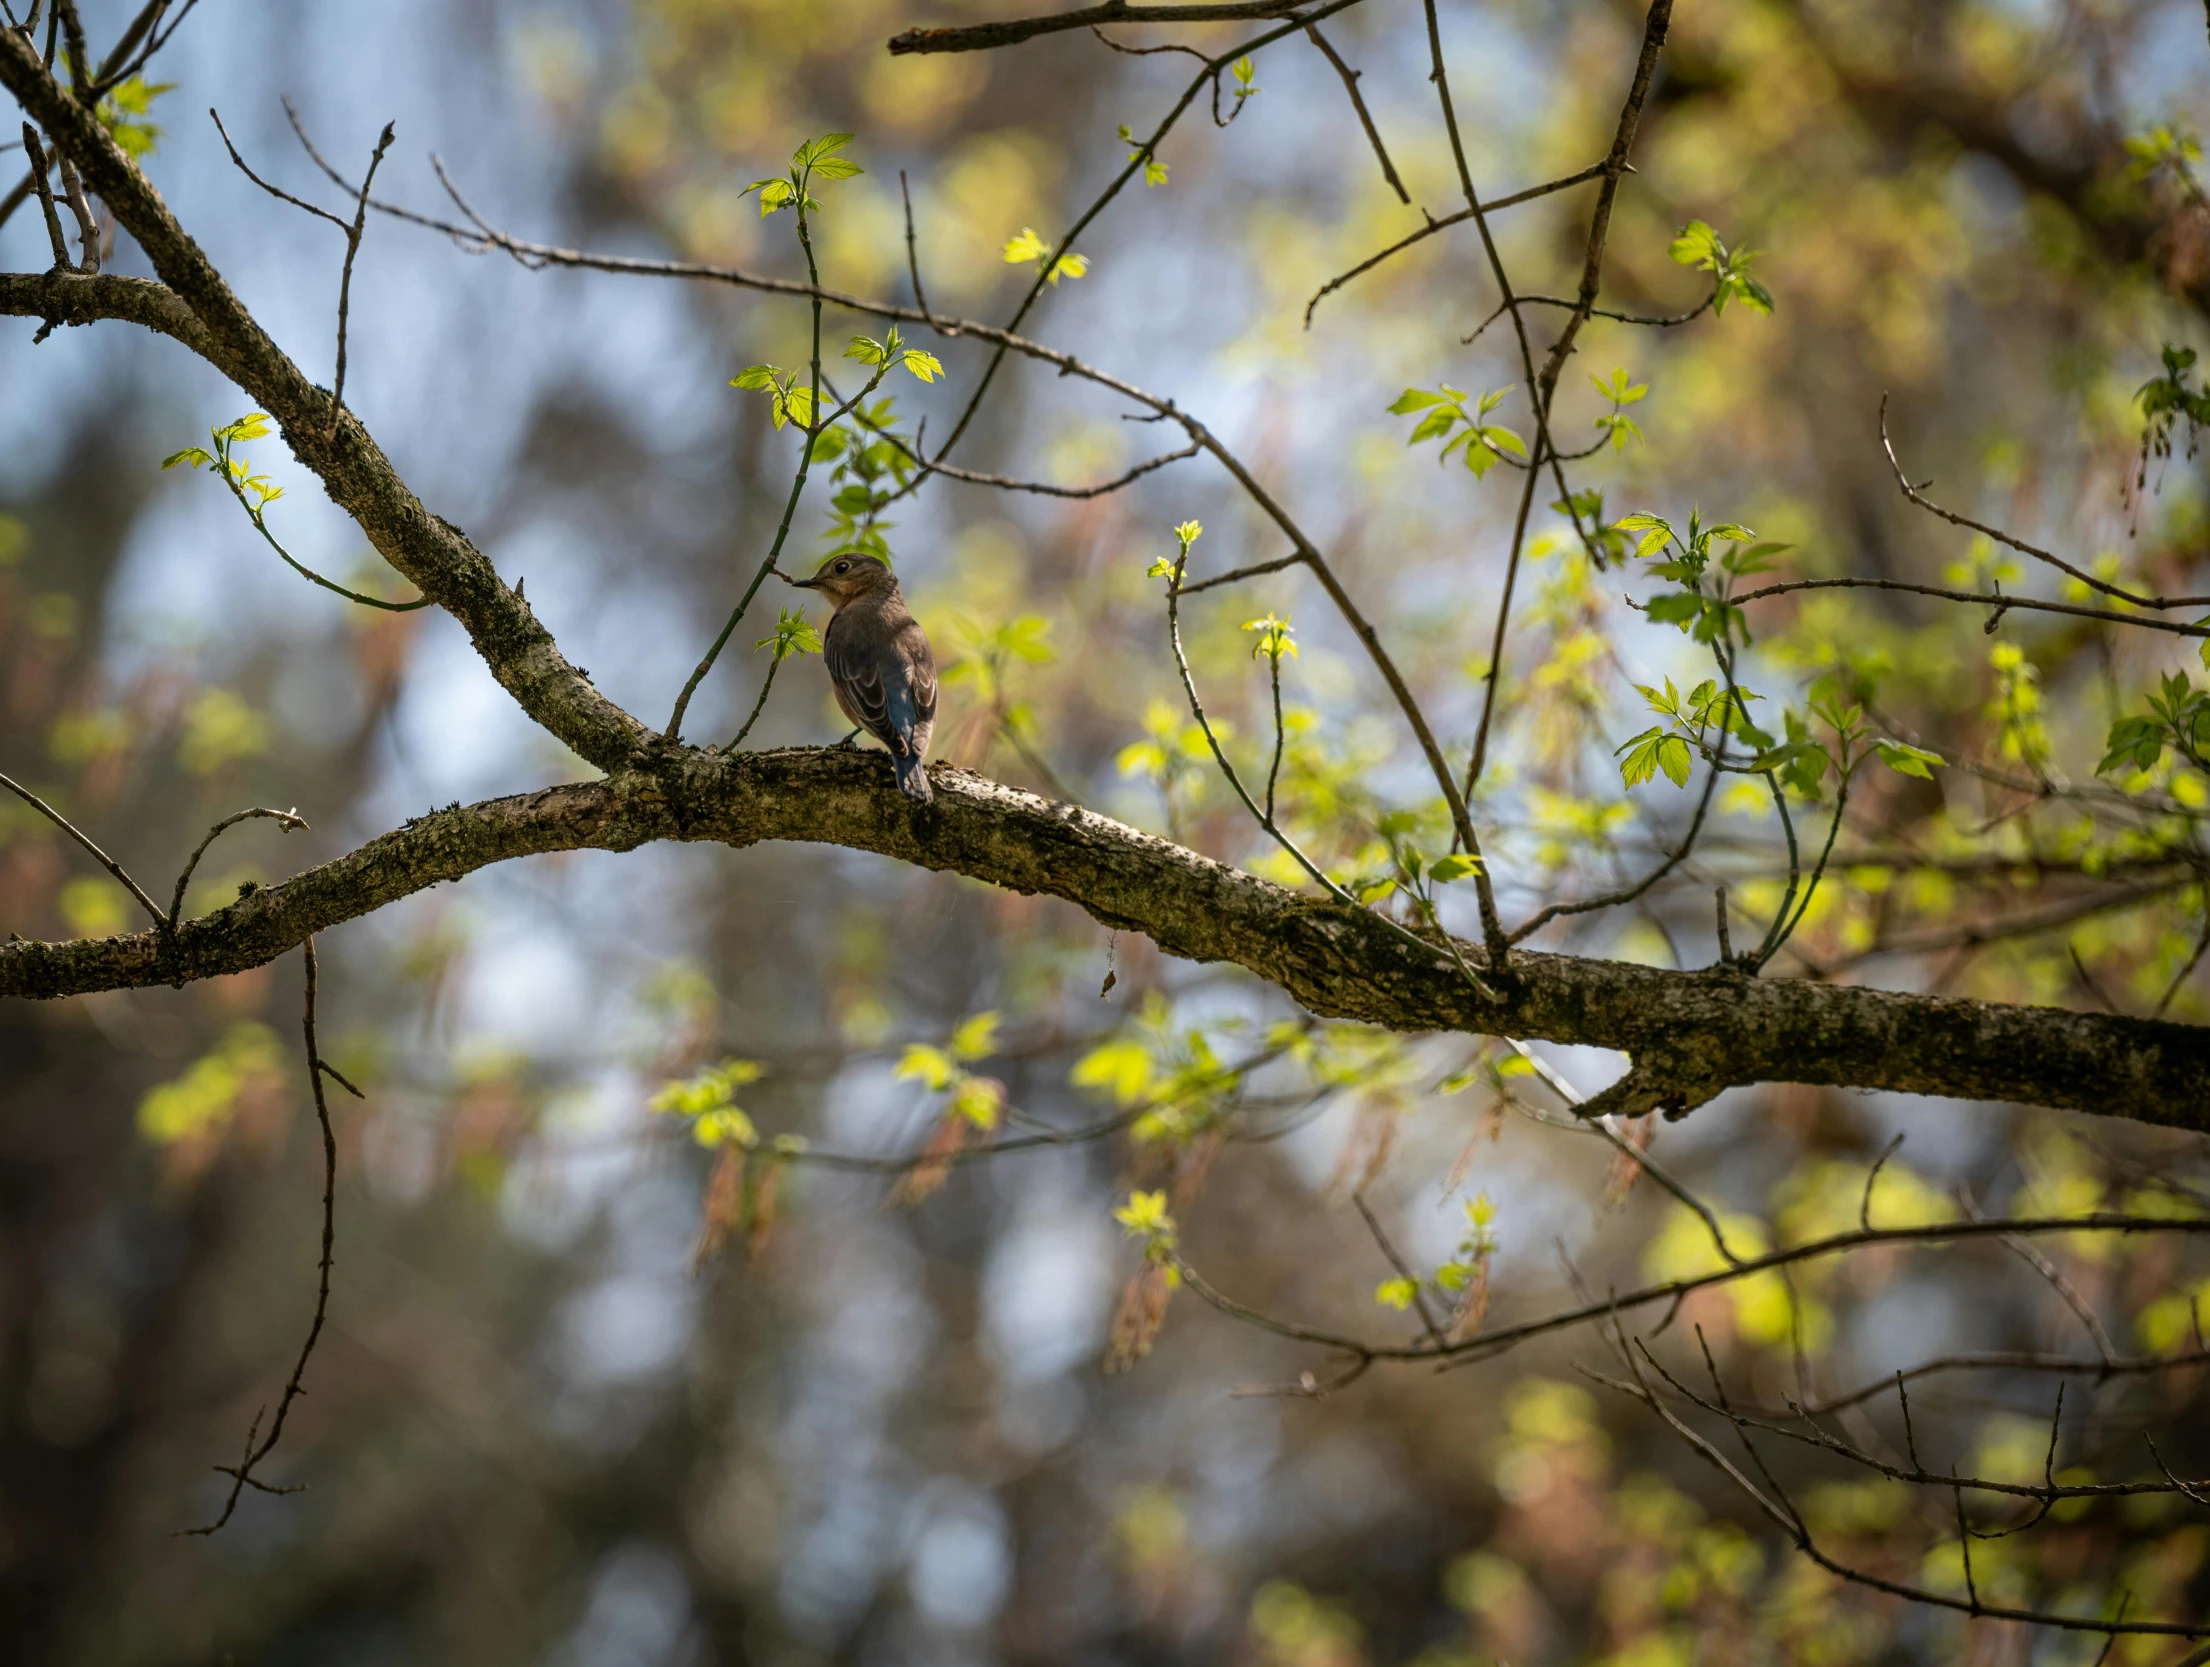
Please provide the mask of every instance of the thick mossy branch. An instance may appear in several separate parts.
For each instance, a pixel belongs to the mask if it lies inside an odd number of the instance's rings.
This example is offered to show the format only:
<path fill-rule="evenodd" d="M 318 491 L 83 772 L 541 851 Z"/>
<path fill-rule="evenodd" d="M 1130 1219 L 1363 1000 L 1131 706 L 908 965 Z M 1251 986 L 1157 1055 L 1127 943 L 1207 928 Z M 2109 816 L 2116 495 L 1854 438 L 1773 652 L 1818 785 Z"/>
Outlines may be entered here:
<path fill-rule="evenodd" d="M 2057 1009 L 1935 998 L 1724 972 L 1671 972 L 1617 962 L 1519 952 L 1505 971 L 1487 968 L 1471 944 L 1460 951 L 1498 991 L 1483 1001 L 1443 952 L 1417 952 L 1370 914 L 1295 893 L 1087 811 L 939 765 L 934 809 L 916 808 L 895 791 L 883 758 L 823 748 L 724 757 L 685 750 L 606 782 L 558 787 L 439 812 L 181 928 L 170 942 L 149 933 L 67 944 L 0 944 L 0 996 L 50 997 L 219 976 L 263 964 L 327 928 L 496 862 L 534 853 L 581 849 L 626 850 L 656 840 L 712 841 L 738 847 L 776 839 L 843 845 L 1022 892 L 1067 898 L 1112 927 L 1145 932 L 1165 951 L 1194 960 L 1234 962 L 1277 985 L 1310 1011 L 1409 1031 L 1449 1030 L 1610 1047 L 1637 1058 L 1637 1103 L 1695 1105 L 1724 1085 L 1784 1081 L 2046 1105 L 2200 1129 L 2210 1128 L 2210 1032 L 2198 1027 Z"/>

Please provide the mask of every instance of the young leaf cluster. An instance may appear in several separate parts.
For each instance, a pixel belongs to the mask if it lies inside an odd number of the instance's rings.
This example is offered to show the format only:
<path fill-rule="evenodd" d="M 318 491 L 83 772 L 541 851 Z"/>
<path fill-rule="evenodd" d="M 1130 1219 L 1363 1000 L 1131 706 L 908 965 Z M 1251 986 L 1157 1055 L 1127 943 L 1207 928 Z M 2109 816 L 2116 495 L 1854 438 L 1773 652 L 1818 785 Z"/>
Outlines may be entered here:
<path fill-rule="evenodd" d="M 122 151 L 141 162 L 153 152 L 164 130 L 149 118 L 155 99 L 174 89 L 175 83 L 148 83 L 143 75 L 133 75 L 119 83 L 99 102 L 95 117 Z"/>
<path fill-rule="evenodd" d="M 949 1110 L 977 1130 L 992 1131 L 999 1122 L 1006 1093 L 1002 1082 L 975 1074 L 967 1068 L 997 1051 L 998 1013 L 987 1011 L 970 1016 L 958 1025 L 942 1048 L 920 1043 L 909 1043 L 893 1073 L 894 1079 L 918 1081 L 928 1092 L 949 1094 Z"/>
<path fill-rule="evenodd" d="M 1408 388 L 1387 409 L 1400 416 L 1425 411 L 1408 438 L 1408 446 L 1449 435 L 1437 461 L 1446 463 L 1454 453 L 1462 452 L 1465 465 L 1479 479 L 1502 457 L 1527 458 L 1526 444 L 1513 429 L 1483 421 L 1511 391 L 1511 387 L 1482 393 L 1472 412 L 1467 410 L 1468 393 L 1445 385 L 1434 391 Z"/>
<path fill-rule="evenodd" d="M 1719 645 L 1748 644 L 1749 636 L 1742 610 L 1727 599 L 1734 579 L 1770 569 L 1770 557 L 1791 547 L 1787 544 L 1760 540 L 1752 530 L 1731 522 L 1706 527 L 1693 509 L 1685 530 L 1676 530 L 1666 519 L 1646 513 L 1630 514 L 1615 524 L 1620 533 L 1640 533 L 1634 554 L 1650 561 L 1650 575 L 1684 584 L 1686 589 L 1653 597 L 1644 609 L 1652 622 L 1674 624 L 1700 642 Z M 1713 587 L 1705 587 L 1715 566 L 1720 576 Z M 1732 544 L 1744 547 L 1719 551 L 1715 546 Z"/>
<path fill-rule="evenodd" d="M 2169 458 L 2174 427 L 2183 420 L 2187 426 L 2187 456 L 2194 456 L 2201 429 L 2210 426 L 2210 382 L 2190 386 L 2185 375 L 2197 362 L 2196 350 L 2167 343 L 2162 348 L 2163 375 L 2144 383 L 2136 393 L 2145 421 L 2142 445 L 2142 459 L 2144 468 L 2149 457 Z"/>
<path fill-rule="evenodd" d="M 2210 771 L 2204 755 L 2210 751 L 2210 692 L 2195 688 L 2186 676 L 2175 673 L 2164 676 L 2160 688 L 2148 694 L 2148 712 L 2119 718 L 2112 724 L 2107 738 L 2105 755 L 2096 768 L 2099 775 L 2122 769 L 2136 774 L 2156 770 L 2169 746 L 2199 770 Z"/>
<path fill-rule="evenodd" d="M 693 1140 L 708 1148 L 729 1144 L 749 1150 L 760 1142 L 754 1121 L 736 1104 L 735 1091 L 761 1078 L 765 1068 L 753 1060 L 731 1057 L 686 1079 L 667 1081 L 648 1103 L 650 1111 L 689 1118 Z"/>
<path fill-rule="evenodd" d="M 917 471 L 918 444 L 895 433 L 893 397 L 854 407 L 855 429 L 839 424 L 826 429 L 813 441 L 813 461 L 832 462 L 830 524 L 822 536 L 832 544 L 830 554 L 849 552 L 872 555 L 888 564 L 893 560 L 884 535 L 894 524 L 880 518 L 889 505 L 909 491 Z"/>
<path fill-rule="evenodd" d="M 1457 852 L 1430 859 L 1412 839 L 1423 821 L 1415 812 L 1398 811 L 1382 815 L 1377 828 L 1388 849 L 1390 867 L 1354 879 L 1345 887 L 1362 902 L 1375 903 L 1401 891 L 1411 900 L 1415 913 L 1432 925 L 1435 912 L 1433 887 L 1454 882 L 1481 871 L 1480 858 Z"/>
<path fill-rule="evenodd" d="M 1590 375 L 1590 382 L 1611 404 L 1611 411 L 1594 419 L 1594 426 L 1613 450 L 1623 450 L 1630 439 L 1641 440 L 1643 436 L 1636 421 L 1625 414 L 1625 408 L 1642 400 L 1649 393 L 1648 384 L 1632 384 L 1625 368 L 1615 368 L 1608 379 Z"/>
<path fill-rule="evenodd" d="M 1018 234 L 1007 240 L 1002 249 L 1002 260 L 1009 265 L 1031 264 L 1050 255 L 1051 246 L 1030 228 L 1024 226 Z M 1086 277 L 1090 263 L 1086 256 L 1068 253 L 1051 262 L 1045 273 L 1047 281 L 1055 286 L 1062 277 L 1077 279 Z"/>
<path fill-rule="evenodd" d="M 794 153 L 788 174 L 756 180 L 744 188 L 739 197 L 759 193 L 759 213 L 764 218 L 786 207 L 795 207 L 802 221 L 805 213 L 822 207 L 810 194 L 810 186 L 816 181 L 842 180 L 860 175 L 864 170 L 848 159 L 834 154 L 852 141 L 853 133 L 830 133 L 801 145 Z"/>
<path fill-rule="evenodd" d="M 1146 188 L 1168 184 L 1168 165 L 1158 160 L 1154 152 L 1136 140 L 1129 126 L 1123 122 L 1118 129 L 1118 136 L 1123 143 L 1131 146 L 1127 161 L 1142 161 Z"/>
<path fill-rule="evenodd" d="M 1693 219 L 1669 245 L 1669 257 L 1678 264 L 1712 273 L 1714 284 L 1712 307 L 1715 314 L 1722 316 L 1729 301 L 1738 300 L 1753 310 L 1769 316 L 1773 311 L 1773 300 L 1768 290 L 1748 273 L 1759 252 L 1751 249 L 1730 250 L 1709 223 Z"/>
<path fill-rule="evenodd" d="M 160 467 L 165 471 L 181 463 L 196 470 L 205 465 L 217 470 L 238 496 L 258 525 L 262 509 L 283 495 L 283 489 L 262 475 L 253 474 L 249 460 L 233 454 L 234 445 L 266 437 L 272 431 L 267 414 L 256 411 L 210 430 L 213 450 L 194 445 L 165 457 Z"/>

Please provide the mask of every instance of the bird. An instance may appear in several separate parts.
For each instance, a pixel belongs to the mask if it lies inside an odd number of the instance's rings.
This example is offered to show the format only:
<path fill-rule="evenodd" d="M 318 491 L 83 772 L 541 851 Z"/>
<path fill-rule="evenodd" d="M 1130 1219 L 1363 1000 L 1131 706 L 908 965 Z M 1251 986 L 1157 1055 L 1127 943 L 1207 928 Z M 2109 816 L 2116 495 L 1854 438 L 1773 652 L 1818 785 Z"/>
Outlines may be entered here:
<path fill-rule="evenodd" d="M 823 636 L 823 653 L 839 708 L 857 727 L 839 744 L 850 744 L 863 729 L 889 750 L 899 791 L 920 805 L 932 804 L 934 794 L 923 765 L 937 709 L 937 680 L 932 652 L 924 631 L 907 609 L 897 579 L 885 562 L 873 556 L 848 551 L 826 561 L 811 579 L 790 581 L 828 597 L 836 610 Z"/>

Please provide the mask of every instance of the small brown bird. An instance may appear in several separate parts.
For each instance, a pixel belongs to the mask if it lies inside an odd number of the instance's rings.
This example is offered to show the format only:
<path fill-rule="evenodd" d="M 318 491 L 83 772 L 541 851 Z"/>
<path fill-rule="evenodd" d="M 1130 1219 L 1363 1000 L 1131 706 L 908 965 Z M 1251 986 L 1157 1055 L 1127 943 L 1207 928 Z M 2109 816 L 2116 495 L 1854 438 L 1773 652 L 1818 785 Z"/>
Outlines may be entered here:
<path fill-rule="evenodd" d="M 937 708 L 937 682 L 931 649 L 923 630 L 908 612 L 895 575 L 876 557 L 850 553 L 827 560 L 812 578 L 792 583 L 821 592 L 832 600 L 836 611 L 823 635 L 823 651 L 838 706 L 856 726 L 847 744 L 863 729 L 889 750 L 899 790 L 921 804 L 933 803 L 933 790 L 923 765 Z"/>

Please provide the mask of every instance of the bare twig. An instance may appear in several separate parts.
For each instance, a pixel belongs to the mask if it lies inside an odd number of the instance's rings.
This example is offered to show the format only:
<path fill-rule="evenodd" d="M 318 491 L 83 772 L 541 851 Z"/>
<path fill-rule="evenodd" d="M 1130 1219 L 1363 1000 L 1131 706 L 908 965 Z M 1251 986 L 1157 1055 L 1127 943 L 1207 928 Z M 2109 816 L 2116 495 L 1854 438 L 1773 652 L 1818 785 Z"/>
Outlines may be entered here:
<path fill-rule="evenodd" d="M 35 792 L 1 772 L 0 784 L 21 798 L 50 820 L 96 860 L 144 906 L 157 926 L 166 925 L 166 919 L 159 907 L 116 861 L 108 856 L 93 840 Z"/>
<path fill-rule="evenodd" d="M 173 934 L 179 922 L 188 884 L 204 853 L 223 832 L 241 822 L 252 819 L 273 819 L 281 825 L 284 831 L 307 830 L 310 825 L 293 810 L 281 811 L 265 807 L 252 807 L 227 816 L 213 826 L 192 853 L 177 880 L 170 909 L 166 918 L 167 927 Z"/>
<path fill-rule="evenodd" d="M 1325 283 L 1308 301 L 1303 318 L 1308 330 L 1316 307 L 1325 297 L 1413 246 L 1449 228 L 1475 218 L 1475 210 L 1468 208 L 1428 220 L 1426 225 Z M 1600 162 L 1578 172 L 1498 198 L 1482 205 L 1481 213 L 1492 213 L 1537 199 L 1602 177 L 1605 165 Z"/>
<path fill-rule="evenodd" d="M 64 196 L 77 223 L 81 256 L 76 269 L 85 275 L 96 275 L 100 268 L 100 231 L 77 170 L 68 156 L 57 149 L 56 158 Z"/>
<path fill-rule="evenodd" d="M 1351 1198 L 1381 1253 L 1395 1272 L 1412 1290 L 1412 1303 L 1426 1332 L 1438 1349 L 1446 1346 L 1444 1336 L 1429 1306 L 1422 1283 L 1395 1247 L 1372 1210 L 1367 1204 L 1361 1190 L 1352 1192 Z"/>
<path fill-rule="evenodd" d="M 302 1025 L 309 1081 L 323 1142 L 324 1162 L 321 1245 L 316 1303 L 311 1323 L 266 1435 L 256 1443 L 262 1413 L 256 1413 L 239 1465 L 215 1467 L 234 1479 L 218 1518 L 202 1527 L 178 1531 L 184 1537 L 213 1535 L 228 1523 L 246 1486 L 277 1495 L 300 1492 L 304 1485 L 274 1486 L 260 1481 L 252 1472 L 278 1445 L 291 1403 L 303 1393 L 303 1377 L 327 1317 L 334 1244 L 334 1197 L 338 1150 L 322 1081 L 327 1073 L 358 1096 L 359 1092 L 320 1059 L 316 1028 L 318 969 L 312 938 L 303 944 L 305 989 Z"/>
<path fill-rule="evenodd" d="M 1047 34 L 1105 24 L 1167 24 L 1208 21 L 1234 21 L 1297 16 L 1299 0 L 1218 0 L 1214 3 L 1140 5 L 1123 0 L 1104 0 L 1103 4 L 1042 16 L 948 28 L 912 29 L 889 40 L 888 49 L 893 55 L 991 50 L 1013 45 Z"/>
<path fill-rule="evenodd" d="M 2044 549 L 2021 540 L 1997 528 L 1943 508 L 1923 496 L 1921 487 L 1912 483 L 1900 465 L 1886 423 L 1887 395 L 1883 395 L 1879 415 L 1879 429 L 1882 446 L 1901 491 L 1911 503 L 1943 520 L 1985 536 L 2055 568 L 2097 592 L 2136 607 L 2159 610 L 2210 606 L 2210 597 L 2167 598 L 2144 596 L 2112 584 Z M 2124 620 L 2127 616 L 2067 608 L 2068 612 L 2088 612 L 2088 616 Z M 2203 634 L 2200 627 L 2191 634 Z"/>
<path fill-rule="evenodd" d="M 1338 73 L 1388 184 L 1403 203 L 1409 206 L 1412 200 L 1390 157 L 1357 84 L 1362 72 L 1351 69 L 1315 24 L 1307 24 L 1304 31 Z"/>
<path fill-rule="evenodd" d="M 1879 578 L 1825 578 L 1788 581 L 1737 594 L 1729 599 L 1736 605 L 1799 591 L 1863 588 L 1924 595 L 1950 601 L 2050 613 L 2161 631 L 2187 637 L 2210 637 L 2210 626 L 2136 615 L 2085 606 L 2002 594 L 1970 592 Z M 2200 602 L 2177 602 L 2156 605 L 2185 606 L 2210 605 Z"/>
<path fill-rule="evenodd" d="M 54 259 L 54 271 L 68 270 L 70 266 L 66 242 L 52 192 L 47 180 L 49 161 L 35 129 L 28 121 L 22 124 L 22 140 L 30 165 L 30 182 L 40 204 Z"/>
<path fill-rule="evenodd" d="M 359 190 L 355 218 L 345 229 L 347 241 L 338 306 L 336 359 L 330 418 L 325 439 L 334 440 L 343 404 L 347 358 L 350 287 L 355 261 L 365 227 L 370 191 L 375 173 L 394 139 L 394 124 L 387 122 L 381 132 Z"/>

